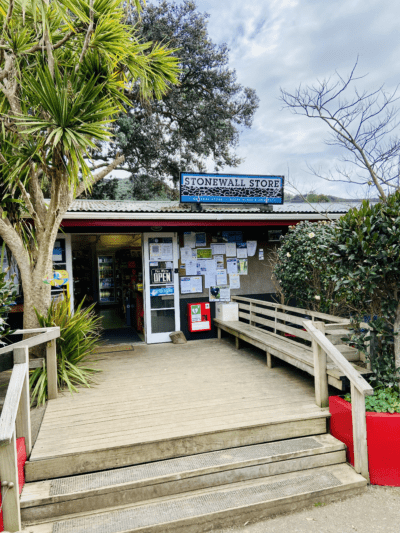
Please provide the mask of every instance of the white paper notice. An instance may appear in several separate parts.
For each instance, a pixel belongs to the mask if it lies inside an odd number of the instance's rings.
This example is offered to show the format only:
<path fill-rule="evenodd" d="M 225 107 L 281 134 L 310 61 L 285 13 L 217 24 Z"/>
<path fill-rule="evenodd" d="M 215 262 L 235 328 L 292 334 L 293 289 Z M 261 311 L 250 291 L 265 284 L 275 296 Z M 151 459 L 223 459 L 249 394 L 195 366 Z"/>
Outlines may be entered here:
<path fill-rule="evenodd" d="M 184 245 L 185 249 L 187 247 L 194 248 L 196 240 L 195 239 L 195 233 L 193 232 L 185 232 L 184 235 Z"/>
<path fill-rule="evenodd" d="M 214 258 L 216 262 L 216 268 L 219 269 L 223 269 L 224 267 L 224 256 L 222 255 L 215 255 Z"/>
<path fill-rule="evenodd" d="M 226 245 L 224 244 L 216 244 L 212 243 L 211 246 L 213 256 L 218 254 L 221 255 L 225 255 L 226 251 Z"/>
<path fill-rule="evenodd" d="M 202 293 L 202 277 L 200 276 L 197 276 L 193 277 L 181 277 L 180 280 L 181 290 L 181 294 Z"/>
<path fill-rule="evenodd" d="M 186 275 L 188 276 L 197 275 L 197 261 L 187 261 L 186 264 Z"/>
<path fill-rule="evenodd" d="M 248 256 L 247 248 L 237 248 L 237 258 L 247 258 Z"/>
<path fill-rule="evenodd" d="M 238 270 L 237 269 L 237 259 L 235 258 L 227 258 L 227 273 L 230 274 L 237 274 Z"/>
<path fill-rule="evenodd" d="M 150 261 L 160 261 L 164 259 L 162 259 L 161 244 L 156 243 L 158 244 L 150 244 Z"/>
<path fill-rule="evenodd" d="M 237 273 L 233 273 L 229 275 L 230 288 L 233 289 L 239 289 L 240 287 L 240 275 Z"/>
<path fill-rule="evenodd" d="M 181 262 L 184 263 L 185 263 L 192 260 L 192 248 L 190 247 L 184 247 L 180 249 L 181 257 Z"/>
<path fill-rule="evenodd" d="M 225 244 L 226 252 L 226 256 L 229 257 L 236 257 L 236 243 L 227 243 Z"/>
<path fill-rule="evenodd" d="M 210 288 L 210 286 L 212 286 L 216 285 L 216 276 L 215 272 L 206 272 L 205 277 L 205 288 Z"/>
<path fill-rule="evenodd" d="M 169 269 L 173 269 L 174 268 L 173 266 L 173 262 L 166 262 L 165 268 Z"/>
<path fill-rule="evenodd" d="M 227 274 L 225 269 L 221 269 L 223 270 L 217 270 L 216 277 L 217 282 L 215 283 L 218 285 L 226 285 L 227 283 Z"/>
<path fill-rule="evenodd" d="M 162 243 L 161 246 L 161 260 L 165 261 L 169 261 L 173 260 L 173 244 L 171 243 Z"/>
<path fill-rule="evenodd" d="M 187 277 L 181 277 L 180 280 L 181 290 L 181 294 L 187 294 L 191 292 L 191 278 Z"/>
<path fill-rule="evenodd" d="M 205 261 L 206 271 L 207 273 L 211 273 L 215 274 L 216 268 L 216 263 L 215 259 L 210 259 L 212 260 L 207 260 Z"/>
<path fill-rule="evenodd" d="M 202 283 L 202 276 L 191 277 L 191 293 L 201 293 L 203 292 Z"/>
<path fill-rule="evenodd" d="M 257 241 L 247 241 L 247 252 L 249 257 L 251 257 L 255 255 L 257 247 Z"/>
<path fill-rule="evenodd" d="M 197 275 L 201 275 L 205 274 L 207 270 L 206 265 L 208 261 L 209 260 L 199 259 L 197 261 Z"/>

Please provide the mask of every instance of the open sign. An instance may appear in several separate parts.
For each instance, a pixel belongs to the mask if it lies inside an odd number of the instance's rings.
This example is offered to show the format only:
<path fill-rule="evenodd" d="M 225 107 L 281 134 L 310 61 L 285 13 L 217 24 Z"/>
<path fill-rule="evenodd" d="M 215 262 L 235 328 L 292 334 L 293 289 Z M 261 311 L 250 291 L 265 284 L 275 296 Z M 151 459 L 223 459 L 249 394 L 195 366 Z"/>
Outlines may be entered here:
<path fill-rule="evenodd" d="M 151 284 L 163 284 L 172 283 L 173 281 L 173 270 L 171 269 L 151 268 L 150 270 Z"/>

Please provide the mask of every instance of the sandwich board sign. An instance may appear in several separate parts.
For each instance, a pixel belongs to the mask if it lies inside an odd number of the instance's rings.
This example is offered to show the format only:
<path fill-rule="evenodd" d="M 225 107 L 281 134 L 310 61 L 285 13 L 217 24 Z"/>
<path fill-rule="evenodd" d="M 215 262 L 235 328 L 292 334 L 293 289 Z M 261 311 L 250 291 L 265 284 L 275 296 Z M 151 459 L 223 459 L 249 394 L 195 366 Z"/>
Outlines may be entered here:
<path fill-rule="evenodd" d="M 284 197 L 283 192 L 284 180 L 284 176 L 254 175 L 214 174 L 191 173 L 181 172 L 180 179 L 180 199 L 181 203 L 203 203 L 226 204 L 283 204 Z"/>

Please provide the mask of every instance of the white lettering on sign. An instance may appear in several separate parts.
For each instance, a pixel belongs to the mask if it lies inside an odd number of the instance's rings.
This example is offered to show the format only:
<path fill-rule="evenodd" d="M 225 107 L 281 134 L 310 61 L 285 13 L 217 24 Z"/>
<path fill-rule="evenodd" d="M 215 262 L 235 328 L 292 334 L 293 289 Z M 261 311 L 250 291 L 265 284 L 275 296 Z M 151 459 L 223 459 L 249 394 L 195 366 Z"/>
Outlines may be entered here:
<path fill-rule="evenodd" d="M 245 188 L 268 189 L 279 189 L 282 185 L 281 179 L 257 179 L 229 178 L 223 177 L 219 178 L 215 177 L 213 178 L 186 176 L 183 179 L 183 184 L 187 186 L 198 187 Z"/>
<path fill-rule="evenodd" d="M 172 283 L 172 270 L 168 269 L 152 269 L 151 271 L 152 283 L 155 284 Z"/>

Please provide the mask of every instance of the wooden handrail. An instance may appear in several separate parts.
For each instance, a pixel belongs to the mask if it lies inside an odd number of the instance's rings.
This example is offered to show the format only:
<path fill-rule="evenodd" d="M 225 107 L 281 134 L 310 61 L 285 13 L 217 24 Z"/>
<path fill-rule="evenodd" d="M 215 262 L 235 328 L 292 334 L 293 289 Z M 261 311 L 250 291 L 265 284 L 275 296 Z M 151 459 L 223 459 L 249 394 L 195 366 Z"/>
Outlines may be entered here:
<path fill-rule="evenodd" d="M 316 328 L 312 321 L 308 320 L 304 320 L 303 322 L 305 329 L 309 332 L 312 337 L 322 348 L 356 388 L 364 395 L 371 395 L 375 392 L 368 383 L 354 368 L 335 346 L 329 341 L 323 333 Z"/>
<path fill-rule="evenodd" d="M 298 314 L 303 314 L 314 317 L 340 324 L 349 322 L 348 319 L 337 317 L 336 316 L 300 308 L 288 306 L 272 302 L 268 302 L 263 300 L 250 298 L 246 297 L 236 296 L 236 295 L 231 297 L 232 301 L 255 303 L 257 304 L 280 309 L 291 311 Z"/>
<path fill-rule="evenodd" d="M 13 351 L 12 372 L 0 418 L 0 466 L 4 530 L 11 532 L 21 531 L 21 521 L 16 443 L 16 438 L 24 437 L 27 456 L 29 457 L 32 447 L 30 411 L 29 376 L 29 348 L 46 342 L 46 355 L 49 399 L 57 398 L 57 379 L 56 340 L 60 335 L 59 327 L 18 330 L 13 334 L 38 334 L 32 337 L 0 349 L 0 354 L 7 354 Z"/>
<path fill-rule="evenodd" d="M 27 363 L 14 365 L 10 381 L 9 382 L 6 396 L 0 419 L 0 447 L 11 442 L 15 427 L 20 398 L 26 375 L 29 370 Z"/>
<path fill-rule="evenodd" d="M 303 325 L 310 334 L 313 340 L 314 362 L 315 393 L 317 406 L 325 407 L 328 403 L 328 377 L 326 371 L 326 359 L 328 355 L 342 371 L 350 381 L 351 387 L 351 400 L 353 433 L 354 453 L 354 467 L 357 473 L 359 473 L 369 481 L 368 456 L 366 425 L 365 396 L 374 394 L 374 390 L 358 372 L 354 368 L 340 352 L 325 336 L 325 324 L 321 322 L 313 322 L 309 320 L 304 320 Z"/>
<path fill-rule="evenodd" d="M 50 327 L 48 328 L 44 328 L 29 330 L 17 330 L 11 334 L 27 334 L 40 333 L 37 335 L 29 338 L 7 346 L 0 348 L 0 354 L 3 354 L 11 352 L 16 348 L 21 347 L 26 347 L 30 348 L 57 338 L 60 337 L 60 327 Z"/>

